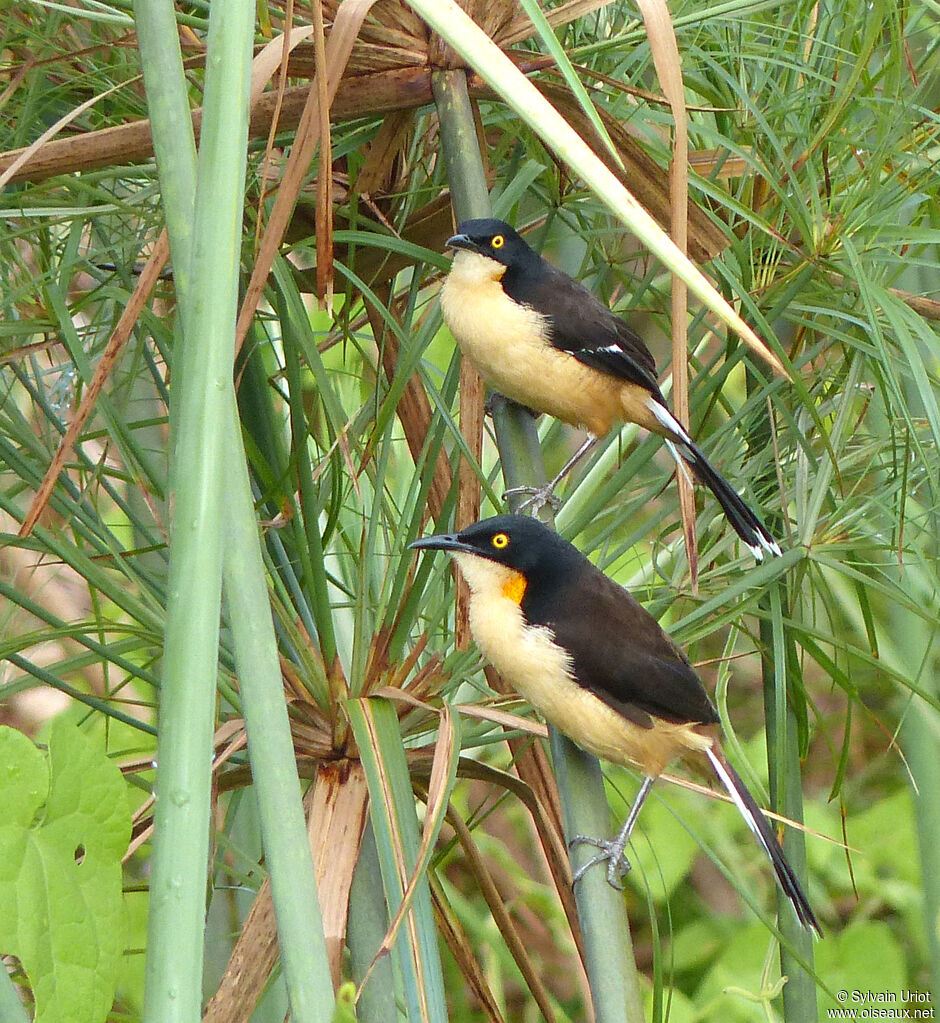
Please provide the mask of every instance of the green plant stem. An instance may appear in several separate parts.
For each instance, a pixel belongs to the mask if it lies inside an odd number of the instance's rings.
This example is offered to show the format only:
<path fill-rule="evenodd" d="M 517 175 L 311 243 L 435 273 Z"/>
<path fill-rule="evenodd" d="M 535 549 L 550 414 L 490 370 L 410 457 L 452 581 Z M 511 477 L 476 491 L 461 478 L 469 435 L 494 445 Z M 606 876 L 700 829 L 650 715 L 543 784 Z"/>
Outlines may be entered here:
<path fill-rule="evenodd" d="M 466 72 L 462 69 L 435 72 L 432 76 L 432 88 L 442 132 L 442 144 L 453 205 L 458 222 L 472 218 L 492 215 L 490 201 L 481 153 L 479 147 L 473 110 L 466 87 Z"/>
<path fill-rule="evenodd" d="M 931 995 L 934 1005 L 940 1004 L 940 843 L 940 714 L 915 695 L 904 710 L 902 736 L 904 750 L 914 786 L 914 803 L 921 867 L 921 876 Z M 934 632 L 915 621 L 906 609 L 896 606 L 892 613 L 894 627 L 886 644 L 886 655 L 912 679 L 920 679 L 922 686 L 933 695 L 937 690 L 937 680 L 940 676 L 940 658 Z M 925 606 L 932 606 L 936 598 L 930 582 L 915 565 L 906 569 L 907 585 Z"/>
<path fill-rule="evenodd" d="M 540 486 L 546 484 L 546 475 L 540 446 L 534 421 L 530 414 L 501 395 L 494 394 L 490 401 L 502 473 L 507 487 Z M 525 498 L 524 494 L 510 495 L 510 506 L 514 512 Z M 554 518 L 550 504 L 543 507 L 546 519 Z"/>
<path fill-rule="evenodd" d="M 644 1020 L 642 992 L 634 955 L 624 899 L 608 882 L 605 868 L 599 867 L 587 871 L 574 890 L 585 950 L 585 961 L 594 1003 L 596 1023 L 640 1023 Z M 570 842 L 576 836 L 606 837 L 610 828 L 610 815 L 599 761 L 582 750 L 555 729 L 550 729 L 550 744 L 561 799 L 566 839 Z M 589 849 L 581 855 L 590 856 Z"/>
<path fill-rule="evenodd" d="M 224 561 L 224 587 L 233 635 L 242 706 L 248 736 L 253 785 L 257 798 L 266 864 L 269 872 L 283 969 L 294 1023 L 318 1023 L 331 1019 L 334 1001 L 332 984 L 289 721 L 285 703 L 277 647 L 245 456 L 233 405 L 226 463 L 228 484 L 226 524 L 227 549 Z"/>
<path fill-rule="evenodd" d="M 917 787 L 914 800 L 920 856 L 931 994 L 934 1005 L 940 1004 L 940 930 L 937 923 L 940 918 L 940 715 L 932 708 L 923 704 L 909 710 L 903 731 L 907 759 Z"/>
<path fill-rule="evenodd" d="M 785 594 L 785 582 L 778 579 L 761 599 L 761 605 L 768 613 L 761 621 L 760 630 L 762 647 L 773 652 L 772 659 L 762 658 L 762 672 L 767 741 L 767 751 L 771 804 L 778 812 L 799 823 L 803 822 L 803 806 L 797 718 L 787 700 L 787 668 L 793 648 L 792 641 L 785 631 L 779 605 Z M 778 925 L 784 940 L 780 948 L 781 973 L 788 978 L 782 993 L 785 1020 L 794 1023 L 817 1019 L 817 1000 L 815 980 L 800 963 L 814 964 L 813 935 L 799 923 L 786 896 L 777 886 Z M 782 842 L 784 851 L 796 875 L 806 888 L 806 853 L 803 831 L 787 827 Z"/>
<path fill-rule="evenodd" d="M 191 134 L 165 134 L 178 128 L 185 89 L 171 4 L 140 4 L 138 14 L 147 25 L 141 50 L 148 84 L 155 84 L 154 131 L 164 160 L 161 181 L 178 287 L 183 331 L 183 357 L 174 361 L 175 411 L 171 441 L 171 491 L 174 499 L 158 744 L 158 765 L 144 1010 L 148 1023 L 198 1020 L 201 1007 L 206 875 L 210 814 L 210 793 L 221 594 L 223 514 L 227 498 L 223 469 L 232 403 L 232 368 L 248 123 L 248 99 L 254 7 L 243 0 L 219 0 L 210 13 L 204 116 L 194 202 L 190 199 L 192 151 L 186 143 Z M 184 222 L 190 218 L 192 240 Z"/>
<path fill-rule="evenodd" d="M 643 1023 L 642 1000 L 623 897 L 607 884 L 603 871 L 593 871 L 579 885 L 576 894 L 579 919 L 585 939 L 585 961 L 597 1023 Z M 464 71 L 435 72 L 432 81 L 441 127 L 441 139 L 454 206 L 459 219 L 492 215 Z M 607 835 L 610 816 L 599 763 L 552 728 L 549 734 L 568 840 L 579 834 Z M 545 483 L 545 473 L 533 416 L 513 403 L 498 399 L 494 408 L 494 424 L 504 480 L 508 487 Z"/>
<path fill-rule="evenodd" d="M 134 0 L 135 19 L 149 114 L 152 126 L 154 152 L 158 170 L 165 220 L 170 241 L 175 283 L 178 296 L 187 296 L 190 290 L 192 245 L 194 224 L 193 213 L 196 191 L 197 160 L 187 83 L 184 72 L 177 24 L 173 4 L 164 0 Z M 183 298 L 180 305 L 185 307 L 189 304 Z"/>

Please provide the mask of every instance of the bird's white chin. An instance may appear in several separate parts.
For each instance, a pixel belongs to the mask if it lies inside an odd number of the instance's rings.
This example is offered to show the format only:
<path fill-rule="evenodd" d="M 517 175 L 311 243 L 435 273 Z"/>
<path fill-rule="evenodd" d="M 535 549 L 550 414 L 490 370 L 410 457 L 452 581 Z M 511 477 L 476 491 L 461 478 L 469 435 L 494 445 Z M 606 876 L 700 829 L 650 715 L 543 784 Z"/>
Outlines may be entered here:
<path fill-rule="evenodd" d="M 499 280 L 507 269 L 505 265 L 487 256 L 461 248 L 455 252 L 450 273 L 444 287 L 456 277 L 455 283 L 466 286 Z"/>

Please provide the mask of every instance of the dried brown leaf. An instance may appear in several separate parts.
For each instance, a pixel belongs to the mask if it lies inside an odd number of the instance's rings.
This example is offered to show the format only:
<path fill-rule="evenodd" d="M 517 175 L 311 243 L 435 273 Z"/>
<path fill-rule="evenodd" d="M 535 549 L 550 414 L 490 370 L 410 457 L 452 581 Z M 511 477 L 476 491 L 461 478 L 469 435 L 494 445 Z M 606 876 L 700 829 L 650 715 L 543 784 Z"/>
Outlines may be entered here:
<path fill-rule="evenodd" d="M 338 987 L 348 914 L 349 893 L 366 819 L 368 796 L 363 769 L 357 761 L 341 760 L 320 764 L 316 780 L 303 799 L 320 900 L 320 910 L 334 987 Z M 277 931 L 269 880 L 265 879 L 244 924 L 224 975 L 204 1014 L 203 1023 L 248 1023 L 278 957 Z"/>

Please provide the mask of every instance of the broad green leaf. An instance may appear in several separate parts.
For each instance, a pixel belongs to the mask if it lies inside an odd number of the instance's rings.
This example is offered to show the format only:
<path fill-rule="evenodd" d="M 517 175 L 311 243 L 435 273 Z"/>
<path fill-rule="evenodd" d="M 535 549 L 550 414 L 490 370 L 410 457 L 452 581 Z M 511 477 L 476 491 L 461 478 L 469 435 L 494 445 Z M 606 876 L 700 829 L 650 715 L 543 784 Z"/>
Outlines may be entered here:
<path fill-rule="evenodd" d="M 111 1007 L 124 947 L 121 858 L 130 837 L 129 805 L 121 772 L 82 732 L 61 720 L 52 724 L 48 757 L 38 750 L 26 736 L 11 728 L 0 729 L 0 797 L 5 819 L 0 826 L 0 953 L 17 955 L 30 982 L 36 1002 L 36 1023 L 96 1023 L 105 1019 Z"/>

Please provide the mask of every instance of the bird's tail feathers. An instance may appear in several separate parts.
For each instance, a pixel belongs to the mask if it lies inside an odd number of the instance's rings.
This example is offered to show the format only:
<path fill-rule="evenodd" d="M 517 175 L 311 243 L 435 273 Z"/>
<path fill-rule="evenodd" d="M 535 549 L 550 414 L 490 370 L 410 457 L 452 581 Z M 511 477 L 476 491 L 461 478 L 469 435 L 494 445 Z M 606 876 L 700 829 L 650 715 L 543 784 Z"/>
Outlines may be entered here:
<path fill-rule="evenodd" d="M 807 929 L 813 928 L 821 937 L 821 929 L 805 894 L 774 833 L 773 829 L 743 781 L 717 748 L 711 747 L 706 752 L 713 769 L 773 866 L 779 885 L 790 902 L 800 923 Z"/>
<path fill-rule="evenodd" d="M 688 464 L 696 478 L 711 490 L 732 527 L 758 561 L 762 561 L 765 551 L 775 556 L 780 556 L 781 552 L 779 545 L 754 512 L 720 473 L 711 465 L 684 428 L 665 406 L 651 397 L 648 403 L 650 410 L 667 433 L 668 447 L 679 465 Z"/>

